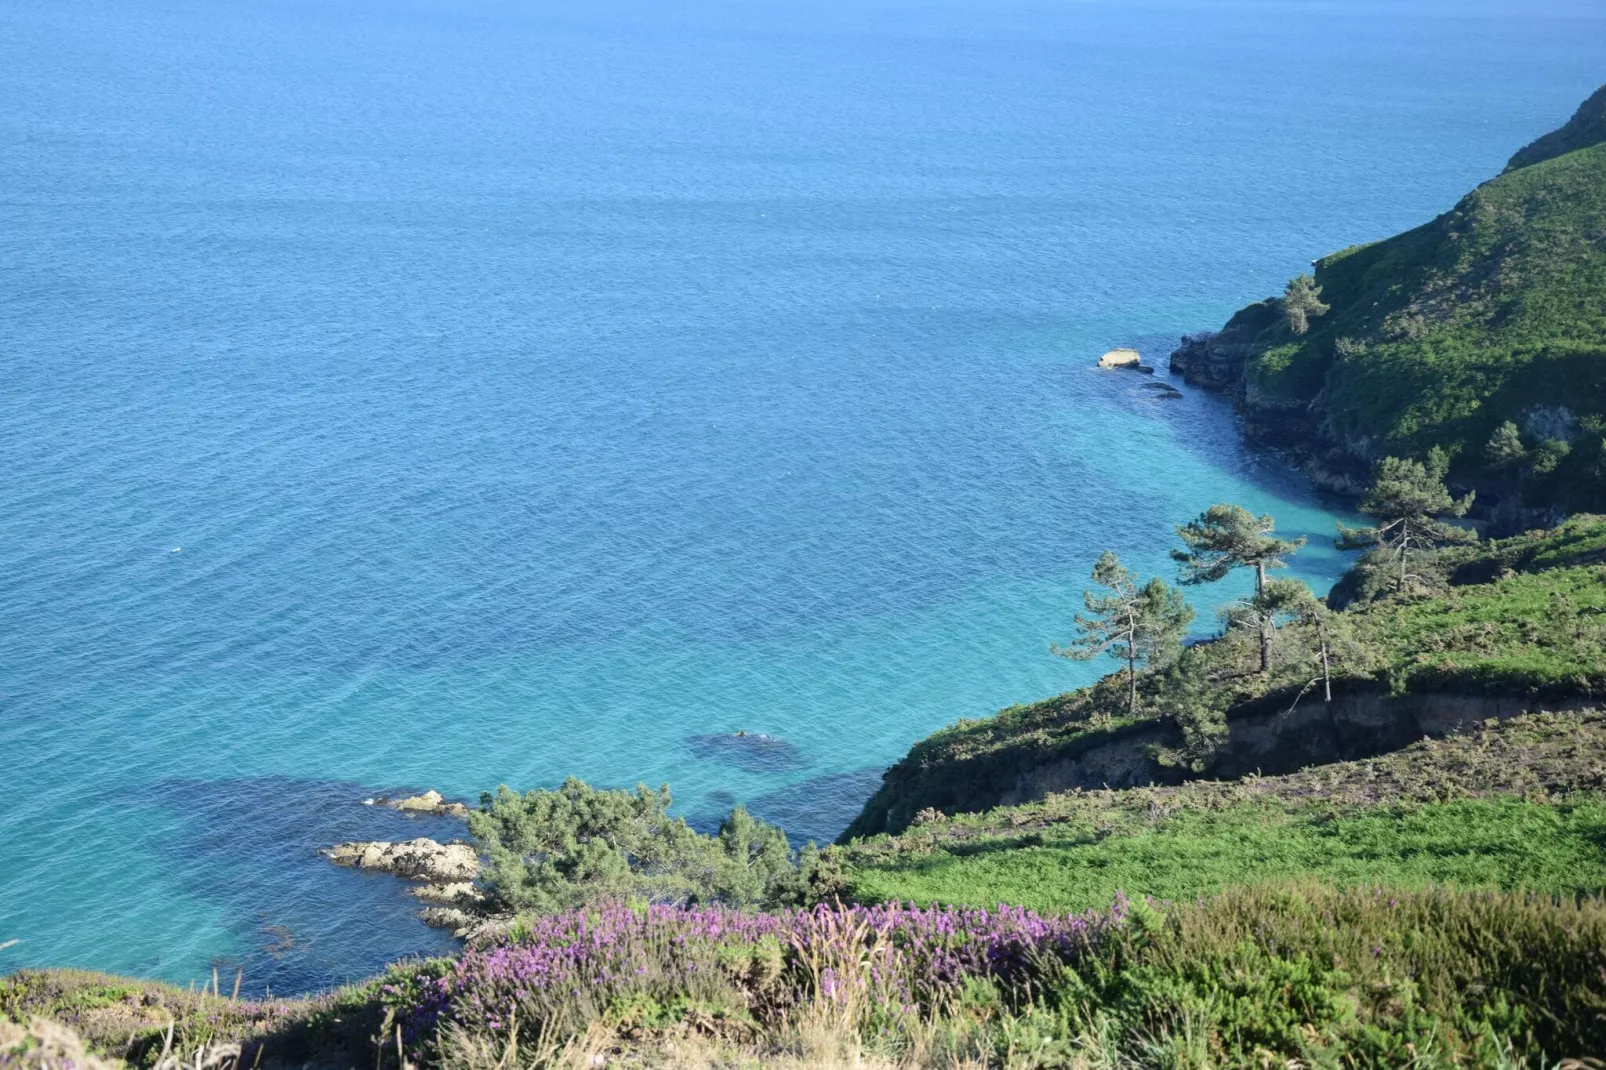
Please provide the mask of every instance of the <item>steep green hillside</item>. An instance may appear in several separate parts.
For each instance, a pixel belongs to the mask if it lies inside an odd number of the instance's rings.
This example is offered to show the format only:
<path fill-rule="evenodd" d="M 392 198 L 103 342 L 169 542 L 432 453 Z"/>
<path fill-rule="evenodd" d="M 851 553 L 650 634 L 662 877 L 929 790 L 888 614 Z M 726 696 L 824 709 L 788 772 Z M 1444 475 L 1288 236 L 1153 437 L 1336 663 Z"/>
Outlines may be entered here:
<path fill-rule="evenodd" d="M 1507 165 L 1506 171 L 1515 170 L 1606 141 L 1606 86 L 1603 86 L 1588 98 L 1562 128 L 1543 136 L 1514 154 Z"/>
<path fill-rule="evenodd" d="M 1606 507 L 1606 142 L 1605 88 L 1592 96 L 1566 126 L 1516 153 L 1507 171 L 1466 196 L 1452 210 L 1419 228 L 1377 243 L 1336 252 L 1316 262 L 1314 302 L 1294 293 L 1246 308 L 1215 338 L 1189 339 L 1173 358 L 1173 368 L 1208 386 L 1237 383 L 1251 434 L 1293 448 L 1314 472 L 1336 485 L 1350 485 L 1371 459 L 1384 455 L 1420 456 L 1435 445 L 1452 453 L 1455 477 L 1506 497 L 1519 487 L 1529 505 L 1579 510 Z M 1484 449 L 1498 426 L 1507 420 L 1519 427 L 1526 456 L 1491 466 Z M 1290 301 L 1310 310 L 1304 317 L 1284 314 Z"/>

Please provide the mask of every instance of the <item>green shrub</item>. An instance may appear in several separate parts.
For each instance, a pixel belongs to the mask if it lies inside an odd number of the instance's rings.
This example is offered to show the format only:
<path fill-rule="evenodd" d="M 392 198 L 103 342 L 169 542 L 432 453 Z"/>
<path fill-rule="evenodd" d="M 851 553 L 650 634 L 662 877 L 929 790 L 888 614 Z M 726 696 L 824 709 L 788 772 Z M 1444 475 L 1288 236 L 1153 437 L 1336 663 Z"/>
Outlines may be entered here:
<path fill-rule="evenodd" d="M 716 836 L 703 836 L 668 812 L 672 799 L 667 784 L 656 791 L 639 784 L 634 791 L 596 789 L 573 777 L 556 790 L 536 790 L 518 794 L 505 787 L 482 795 L 480 810 L 469 815 L 469 829 L 481 853 L 490 860 L 484 877 L 488 894 L 509 909 L 551 912 L 607 899 L 676 903 L 717 902 L 740 907 L 784 904 L 800 899 L 806 875 L 780 829 L 758 820 L 739 806 L 726 818 Z M 812 868 L 817 855 L 810 850 L 801 859 Z"/>

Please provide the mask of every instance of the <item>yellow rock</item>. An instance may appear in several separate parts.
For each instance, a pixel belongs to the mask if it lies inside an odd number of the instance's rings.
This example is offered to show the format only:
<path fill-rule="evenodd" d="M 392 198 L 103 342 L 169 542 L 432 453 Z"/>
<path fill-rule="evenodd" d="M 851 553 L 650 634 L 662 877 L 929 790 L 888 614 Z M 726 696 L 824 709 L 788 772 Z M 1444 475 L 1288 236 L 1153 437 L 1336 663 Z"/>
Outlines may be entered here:
<path fill-rule="evenodd" d="M 1137 350 L 1123 347 L 1112 349 L 1101 356 L 1098 362 L 1098 367 L 1109 368 L 1115 368 L 1141 365 L 1141 355 Z"/>

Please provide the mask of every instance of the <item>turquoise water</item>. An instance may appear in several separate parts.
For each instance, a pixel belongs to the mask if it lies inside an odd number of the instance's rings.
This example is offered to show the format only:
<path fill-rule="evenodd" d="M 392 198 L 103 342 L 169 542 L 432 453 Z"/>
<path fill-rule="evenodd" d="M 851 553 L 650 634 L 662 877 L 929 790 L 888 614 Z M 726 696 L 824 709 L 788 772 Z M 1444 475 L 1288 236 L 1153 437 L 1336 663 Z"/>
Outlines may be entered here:
<path fill-rule="evenodd" d="M 184 981 L 243 968 L 246 992 L 307 990 L 367 974 L 388 958 L 445 947 L 393 882 L 327 866 L 313 850 L 341 838 L 451 833 L 360 804 L 382 789 L 551 785 L 569 773 L 607 784 L 671 781 L 682 812 L 702 823 L 741 800 L 803 837 L 831 838 L 910 742 L 947 722 L 1069 689 L 1101 669 L 1054 659 L 1094 557 L 1111 546 L 1146 572 L 1167 572 L 1171 526 L 1216 500 L 1241 500 L 1315 540 L 1296 570 L 1318 585 L 1336 576 L 1331 508 L 1274 461 L 1244 451 L 1217 400 L 1157 401 L 1137 377 L 1089 367 L 1105 347 L 1134 343 L 1160 362 L 1180 332 L 1214 325 L 1324 252 L 1425 221 L 1566 115 L 1606 71 L 1606 14 L 1595 3 L 1031 2 L 1019 0 L 508 3 L 494 0 L 10 0 L 0 7 L 0 417 L 6 465 L 0 485 L 0 757 L 1 966 L 72 964 Z M 746 765 L 691 738 L 743 728 L 790 740 L 795 762 Z M 1195 592 L 1205 615 L 1236 588 Z"/>

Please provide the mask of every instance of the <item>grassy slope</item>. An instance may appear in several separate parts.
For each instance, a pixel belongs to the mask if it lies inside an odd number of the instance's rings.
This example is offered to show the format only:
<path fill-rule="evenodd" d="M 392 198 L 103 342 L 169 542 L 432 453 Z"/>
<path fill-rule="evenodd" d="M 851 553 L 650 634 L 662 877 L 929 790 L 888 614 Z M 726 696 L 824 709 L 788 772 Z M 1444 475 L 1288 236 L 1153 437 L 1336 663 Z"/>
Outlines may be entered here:
<path fill-rule="evenodd" d="M 1339 436 L 1365 451 L 1420 455 L 1435 444 L 1459 454 L 1458 471 L 1476 471 L 1483 445 L 1498 422 L 1521 419 L 1534 406 L 1566 405 L 1585 422 L 1573 456 L 1544 485 L 1531 488 L 1536 497 L 1574 509 L 1606 508 L 1601 439 L 1606 403 L 1606 149 L 1606 91 L 1596 93 L 1568 126 L 1517 154 L 1512 169 L 1469 194 L 1449 212 L 1424 226 L 1378 243 L 1337 252 L 1318 262 L 1315 276 L 1332 311 L 1311 321 L 1309 333 L 1297 337 L 1281 322 L 1262 332 L 1244 374 L 1251 395 L 1272 401 L 1317 399 Z"/>
<path fill-rule="evenodd" d="M 843 858 L 855 897 L 982 905 L 1010 902 L 1047 910 L 1081 909 L 1108 902 L 1117 891 L 1186 900 L 1244 883 L 1296 878 L 1341 885 L 1378 882 L 1405 887 L 1435 883 L 1593 894 L 1606 885 L 1606 714 L 1532 714 L 1461 738 L 1422 742 L 1389 756 L 1310 768 L 1290 776 L 1056 795 L 1036 804 L 925 822 L 897 837 L 876 837 L 847 847 Z"/>
<path fill-rule="evenodd" d="M 383 1032 L 383 1009 L 376 1000 L 376 981 L 311 998 L 261 1001 L 238 1000 L 164 984 L 78 970 L 24 970 L 0 979 L 0 1020 L 27 1021 L 36 1017 L 69 1027 L 92 1051 L 140 1066 L 154 1066 L 164 1055 L 178 1057 L 184 1063 L 220 1044 L 241 1044 L 244 1065 L 376 1066 L 372 1037 Z M 10 1066 L 2 1053 L 0 1066 Z"/>
<path fill-rule="evenodd" d="M 1364 651 L 1341 671 L 1335 690 L 1384 688 L 1399 692 L 1457 691 L 1562 697 L 1606 696 L 1606 549 L 1606 519 L 1584 515 L 1549 533 L 1527 535 L 1444 552 L 1428 578 L 1443 589 L 1430 598 L 1386 598 L 1362 604 L 1346 614 Z M 889 772 L 843 840 L 902 829 L 924 808 L 954 813 L 989 809 L 1000 801 L 1025 771 L 1118 737 L 1125 725 L 1124 692 L 1117 679 L 1107 678 L 1094 686 L 1034 704 L 1007 709 L 991 719 L 961 721 L 916 744 Z M 1280 694 L 1286 703 L 1310 680 L 1310 668 L 1294 651 L 1284 650 L 1282 663 L 1267 677 L 1246 673 L 1255 659 L 1248 636 L 1238 635 L 1196 649 L 1190 654 L 1219 679 L 1213 686 L 1234 709 L 1246 709 Z M 1142 681 L 1144 716 L 1163 719 L 1171 701 L 1157 677 Z"/>

